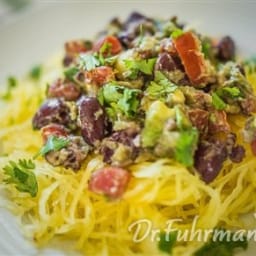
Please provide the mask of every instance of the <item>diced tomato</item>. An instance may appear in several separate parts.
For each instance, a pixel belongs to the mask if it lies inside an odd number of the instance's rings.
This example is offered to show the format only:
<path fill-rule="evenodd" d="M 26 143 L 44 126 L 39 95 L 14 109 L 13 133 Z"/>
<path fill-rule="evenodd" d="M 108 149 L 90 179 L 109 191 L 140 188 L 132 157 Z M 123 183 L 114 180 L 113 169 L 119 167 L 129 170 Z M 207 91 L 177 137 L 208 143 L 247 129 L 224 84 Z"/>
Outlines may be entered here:
<path fill-rule="evenodd" d="M 93 48 L 94 51 L 98 52 L 104 44 L 107 44 L 106 47 L 105 51 L 103 53 L 104 56 L 111 55 L 115 55 L 119 53 L 122 49 L 122 46 L 118 39 L 114 36 L 107 36 L 101 39 L 97 42 L 95 44 Z"/>
<path fill-rule="evenodd" d="M 89 50 L 91 50 L 90 47 L 86 46 L 86 42 L 82 40 L 72 40 L 74 41 L 69 41 L 65 43 L 65 50 L 67 55 L 70 56 L 74 56 L 80 53 L 84 53 L 88 51 Z"/>
<path fill-rule="evenodd" d="M 111 67 L 106 66 L 102 66 L 100 67 L 96 67 L 95 69 L 88 71 L 85 72 L 85 79 L 86 83 L 99 85 L 100 86 L 114 79 L 114 73 Z"/>
<path fill-rule="evenodd" d="M 91 177 L 89 184 L 89 189 L 94 192 L 100 194 L 102 194 L 112 199 L 116 199 L 122 196 L 128 184 L 130 177 L 130 173 L 127 171 L 121 168 L 113 167 L 105 167 L 107 168 L 100 169 L 94 172 Z"/>
<path fill-rule="evenodd" d="M 227 116 L 225 111 L 216 111 L 210 114 L 209 125 L 209 132 L 213 134 L 215 133 L 222 132 L 230 132 L 230 126 L 227 120 Z"/>
<path fill-rule="evenodd" d="M 191 32 L 186 32 L 180 36 L 175 39 L 174 38 L 174 43 L 180 57 L 184 66 L 186 73 L 193 84 L 199 84 L 204 82 L 207 74 L 207 68 L 205 60 L 203 55 L 201 51 L 200 43 L 197 37 Z"/>
<path fill-rule="evenodd" d="M 79 98 L 81 92 L 78 86 L 77 86 L 72 82 L 64 82 L 60 79 L 58 79 L 58 80 L 51 84 L 48 89 L 48 97 L 64 98 L 64 99 L 69 101 L 73 101 Z"/>
<path fill-rule="evenodd" d="M 256 157 L 256 140 L 253 140 L 251 143 L 251 148 L 252 152 Z"/>
<path fill-rule="evenodd" d="M 46 142 L 50 136 L 64 137 L 68 136 L 67 130 L 66 130 L 64 126 L 56 124 L 50 124 L 46 126 L 45 126 L 41 129 L 42 135 L 42 137 L 45 144 Z"/>

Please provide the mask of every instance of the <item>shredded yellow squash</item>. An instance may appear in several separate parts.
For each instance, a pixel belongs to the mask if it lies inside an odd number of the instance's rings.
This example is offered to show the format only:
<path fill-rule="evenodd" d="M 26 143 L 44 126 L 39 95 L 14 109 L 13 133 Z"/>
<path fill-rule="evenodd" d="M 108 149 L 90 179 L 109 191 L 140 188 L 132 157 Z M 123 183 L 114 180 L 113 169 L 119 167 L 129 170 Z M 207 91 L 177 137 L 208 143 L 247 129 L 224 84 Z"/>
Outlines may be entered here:
<path fill-rule="evenodd" d="M 4 201 L 0 205 L 10 209 L 20 220 L 25 235 L 36 242 L 37 246 L 43 246 L 54 238 L 74 241 L 74 250 L 78 249 L 85 255 L 160 255 L 164 254 L 158 249 L 157 241 L 151 241 L 150 235 L 137 244 L 133 240 L 134 233 L 128 228 L 131 224 L 140 219 L 150 220 L 155 228 L 164 229 L 168 220 L 182 218 L 183 222 L 176 222 L 174 226 L 182 230 L 191 228 L 193 218 L 198 215 L 197 228 L 211 229 L 217 226 L 228 228 L 251 228 L 242 221 L 241 216 L 256 211 L 256 199 L 255 195 L 256 187 L 256 159 L 252 154 L 248 145 L 243 144 L 246 150 L 246 156 L 242 163 L 233 165 L 231 161 L 227 160 L 221 173 L 210 185 L 205 184 L 199 177 L 191 173 L 185 168 L 169 159 L 160 159 L 155 162 L 144 162 L 130 166 L 129 169 L 132 173 L 132 178 L 122 199 L 114 201 L 109 200 L 88 190 L 88 180 L 93 171 L 103 166 L 102 158 L 98 156 L 89 157 L 83 165 L 80 171 L 76 172 L 59 167 L 54 167 L 47 163 L 42 157 L 35 160 L 36 167 L 34 171 L 38 182 L 39 189 L 36 197 L 31 197 L 26 193 L 21 193 L 11 185 L 1 185 L 1 190 L 7 190 L 9 201 L 7 206 Z M 15 161 L 25 158 L 33 158 L 40 148 L 41 143 L 41 136 L 39 131 L 33 131 L 31 124 L 31 119 L 42 100 L 45 90 L 45 84 L 61 74 L 60 58 L 56 57 L 44 66 L 42 78 L 37 83 L 28 78 L 19 81 L 17 87 L 13 89 L 11 100 L 1 107 L 0 124 L 0 170 L 11 160 Z M 203 242 L 179 242 L 174 248 L 173 255 L 191 255 Z M 233 129 L 242 143 L 240 136 L 241 130 L 244 125 L 244 118 L 234 116 L 231 121 Z M 256 74 L 249 74 L 248 79 L 256 89 Z M 0 178 L 4 179 L 3 173 L 0 171 Z"/>

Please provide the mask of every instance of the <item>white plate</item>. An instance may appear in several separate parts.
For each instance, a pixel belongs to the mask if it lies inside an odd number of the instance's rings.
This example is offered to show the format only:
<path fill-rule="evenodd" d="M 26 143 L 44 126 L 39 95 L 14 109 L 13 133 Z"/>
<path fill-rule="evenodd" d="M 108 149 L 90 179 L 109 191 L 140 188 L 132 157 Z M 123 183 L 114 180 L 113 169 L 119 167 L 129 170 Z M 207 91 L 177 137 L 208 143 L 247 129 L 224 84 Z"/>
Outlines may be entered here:
<path fill-rule="evenodd" d="M 58 1 L 52 1 L 40 0 L 33 7 L 21 15 L 10 20 L 7 23 L 0 25 L 0 83 L 9 75 L 20 75 L 26 72 L 32 65 L 40 63 L 63 46 L 63 42 L 68 39 L 77 38 L 89 38 L 102 29 L 108 20 L 114 16 L 118 16 L 124 19 L 132 10 L 137 10 L 148 15 L 167 18 L 173 15 L 178 15 L 182 21 L 189 22 L 200 31 L 217 37 L 223 35 L 230 35 L 234 38 L 238 48 L 245 55 L 249 56 L 256 53 L 256 35 L 255 31 L 256 21 L 255 17 L 256 3 L 243 1 L 239 2 L 227 1 L 206 1 L 202 2 L 190 1 L 131 1 L 127 2 L 115 1 L 88 2 L 86 1 Z M 70 252 L 59 252 L 47 249 L 39 252 L 33 246 L 23 239 L 13 218 L 4 210 L 0 208 L 0 255 L 70 255 Z M 255 255 L 255 251 L 252 246 L 244 255 Z"/>

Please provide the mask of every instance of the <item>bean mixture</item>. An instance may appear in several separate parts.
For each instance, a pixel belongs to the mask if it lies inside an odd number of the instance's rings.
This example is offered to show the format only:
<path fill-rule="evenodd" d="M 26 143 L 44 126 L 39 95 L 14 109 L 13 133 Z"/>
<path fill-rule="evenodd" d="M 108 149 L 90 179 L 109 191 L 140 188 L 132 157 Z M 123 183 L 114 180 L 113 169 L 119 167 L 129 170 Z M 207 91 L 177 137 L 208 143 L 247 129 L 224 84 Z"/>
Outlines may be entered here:
<path fill-rule="evenodd" d="M 237 143 L 236 135 L 232 130 L 228 121 L 230 116 L 241 115 L 248 118 L 243 133 L 245 142 L 251 145 L 252 151 L 256 156 L 256 119 L 252 116 L 256 109 L 256 100 L 251 86 L 246 79 L 243 64 L 236 62 L 235 43 L 229 35 L 218 40 L 204 36 L 193 30 L 187 30 L 185 24 L 179 23 L 176 17 L 166 20 L 152 19 L 134 11 L 123 23 L 117 17 L 109 23 L 107 29 L 98 34 L 95 40 L 78 40 L 70 41 L 65 44 L 65 55 L 63 61 L 63 76 L 49 84 L 47 91 L 47 98 L 35 114 L 32 122 L 34 129 L 41 129 L 44 145 L 55 145 L 54 150 L 45 151 L 44 157 L 52 166 L 62 166 L 78 171 L 89 154 L 100 154 L 107 167 L 93 173 L 90 182 L 90 190 L 115 198 L 122 194 L 129 180 L 129 165 L 143 161 L 153 161 L 158 158 L 169 158 L 180 163 L 193 172 L 198 172 L 203 181 L 210 183 L 217 177 L 225 161 L 240 163 L 245 155 L 245 148 Z"/>

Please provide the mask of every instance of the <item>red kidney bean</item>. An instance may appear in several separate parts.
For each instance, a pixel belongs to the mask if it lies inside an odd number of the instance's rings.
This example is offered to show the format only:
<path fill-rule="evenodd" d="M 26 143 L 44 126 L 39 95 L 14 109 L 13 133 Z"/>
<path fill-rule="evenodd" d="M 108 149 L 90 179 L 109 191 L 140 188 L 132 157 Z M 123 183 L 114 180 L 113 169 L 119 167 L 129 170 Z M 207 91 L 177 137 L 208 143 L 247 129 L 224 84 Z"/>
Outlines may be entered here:
<path fill-rule="evenodd" d="M 218 52 L 217 51 L 217 56 L 220 60 L 224 61 L 228 61 L 233 59 L 235 55 L 235 44 L 231 37 L 227 36 L 224 36 L 219 42 L 217 46 Z"/>
<path fill-rule="evenodd" d="M 49 99 L 42 104 L 34 116 L 32 120 L 32 124 L 34 129 L 40 129 L 45 126 L 52 123 L 61 124 L 65 126 L 69 126 L 73 123 L 70 117 L 70 110 L 69 108 L 62 99 L 58 99 L 54 98 L 53 99 Z"/>
<path fill-rule="evenodd" d="M 225 143 L 222 142 L 217 140 L 218 141 L 210 141 L 212 142 L 205 141 L 200 143 L 197 150 L 195 154 L 195 167 L 198 172 L 201 176 L 202 180 L 203 180 L 207 183 L 209 183 L 213 181 L 218 175 L 221 170 L 224 161 L 226 160 L 227 156 L 227 151 Z"/>
<path fill-rule="evenodd" d="M 165 71 L 169 72 L 174 71 L 180 69 L 178 70 L 184 71 L 184 69 L 181 62 L 180 58 L 177 55 L 168 53 L 166 52 L 164 52 L 160 54 L 159 55 L 156 62 L 155 69 L 161 71 Z"/>
<path fill-rule="evenodd" d="M 240 163 L 242 161 L 245 156 L 245 150 L 243 146 L 239 145 L 236 146 L 232 148 L 232 152 L 229 155 L 230 160 L 235 163 Z"/>
<path fill-rule="evenodd" d="M 68 132 L 66 128 L 62 125 L 56 124 L 50 124 L 48 125 L 43 127 L 41 130 L 44 143 L 45 143 L 50 136 L 64 137 L 68 136 Z"/>
<path fill-rule="evenodd" d="M 130 129 L 126 129 L 126 130 L 117 131 L 113 133 L 110 137 L 104 139 L 101 145 L 100 151 L 103 156 L 103 158 L 104 162 L 117 166 L 125 166 L 132 163 L 135 160 L 139 153 L 139 148 L 134 142 L 135 138 L 138 134 L 137 130 Z M 116 158 L 114 153 L 119 149 L 117 148 L 121 148 L 127 153 L 125 154 L 120 155 Z"/>
<path fill-rule="evenodd" d="M 78 102 L 78 113 L 79 123 L 81 127 L 81 129 L 82 135 L 84 139 L 88 144 L 93 145 L 104 138 L 105 132 L 105 122 L 106 118 L 103 109 L 96 98 L 92 97 L 88 97 L 82 96 Z"/>
<path fill-rule="evenodd" d="M 65 82 L 60 79 L 57 80 L 49 86 L 47 94 L 48 94 L 48 97 L 55 98 L 63 98 L 68 101 L 73 101 L 79 98 L 81 91 L 79 87 L 72 82 Z"/>

